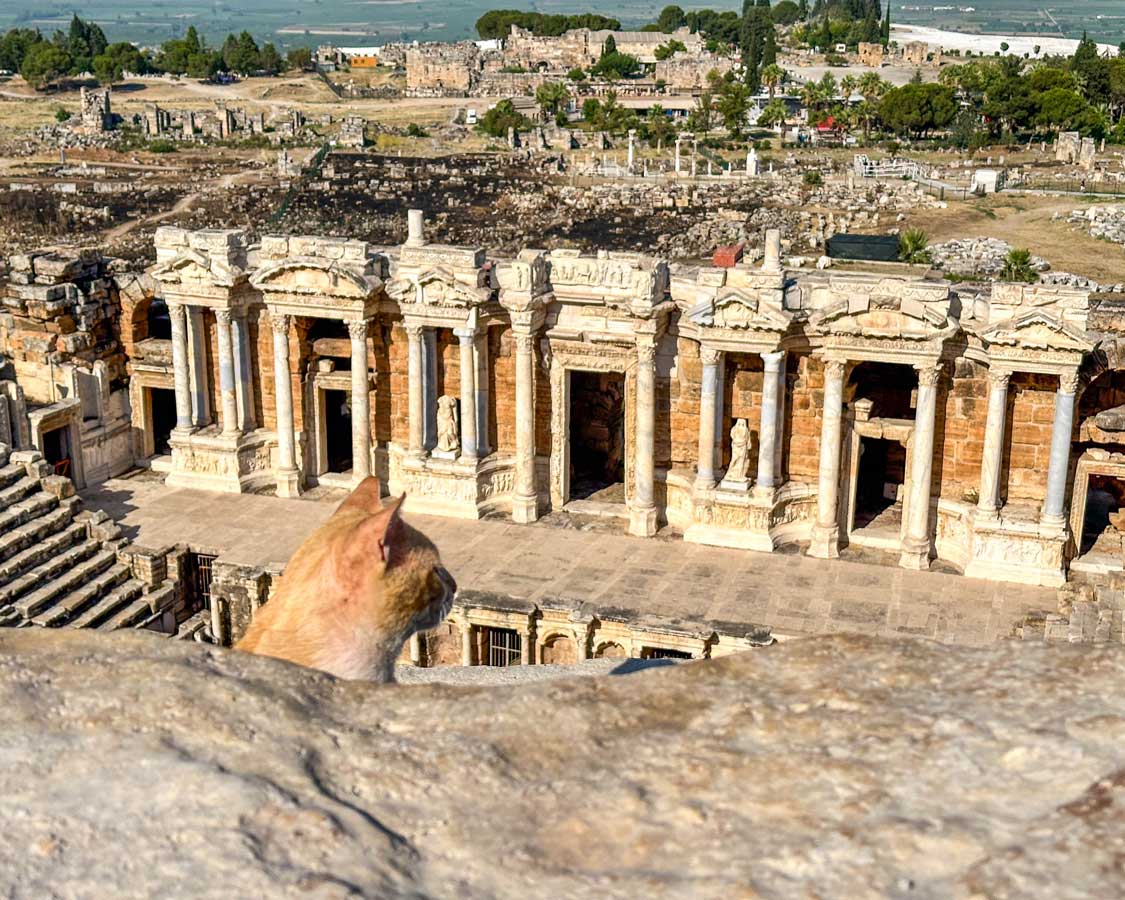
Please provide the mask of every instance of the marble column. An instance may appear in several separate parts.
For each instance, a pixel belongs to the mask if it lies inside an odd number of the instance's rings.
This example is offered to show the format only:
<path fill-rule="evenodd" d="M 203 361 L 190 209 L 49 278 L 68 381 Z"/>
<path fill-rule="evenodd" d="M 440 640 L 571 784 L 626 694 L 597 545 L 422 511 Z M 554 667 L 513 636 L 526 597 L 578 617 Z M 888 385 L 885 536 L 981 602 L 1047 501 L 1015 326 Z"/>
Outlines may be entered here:
<path fill-rule="evenodd" d="M 461 450 L 460 461 L 467 463 L 475 463 L 478 457 L 478 422 L 476 396 L 476 366 L 474 354 L 476 335 L 476 328 L 461 328 L 453 330 L 459 341 L 460 397 Z"/>
<path fill-rule="evenodd" d="M 232 313 L 225 309 L 217 309 L 215 313 L 216 322 L 221 406 L 221 425 L 223 433 L 229 435 L 237 434 L 240 426 L 235 384 L 232 332 Z"/>
<path fill-rule="evenodd" d="M 203 309 L 197 306 L 186 306 L 189 343 L 189 365 L 192 408 L 192 424 L 198 428 L 207 426 L 211 421 L 209 400 L 206 344 L 203 322 Z"/>
<path fill-rule="evenodd" d="M 273 336 L 274 371 L 278 445 L 278 477 L 277 496 L 282 497 L 296 497 L 299 493 L 299 475 L 296 465 L 293 400 L 289 345 L 290 317 L 285 315 L 271 315 L 270 320 Z"/>
<path fill-rule="evenodd" d="M 835 558 L 839 556 L 838 539 L 838 499 L 840 476 L 843 384 L 846 362 L 842 360 L 831 359 L 824 362 L 824 382 L 822 420 L 818 477 L 817 520 L 812 530 L 808 555 L 821 558 Z"/>
<path fill-rule="evenodd" d="M 409 442 L 408 451 L 410 455 L 419 458 L 424 456 L 425 419 L 423 377 L 423 326 L 415 324 L 407 324 L 405 328 L 408 339 L 408 408 Z"/>
<path fill-rule="evenodd" d="M 232 323 L 232 339 L 235 375 L 235 386 L 240 430 L 247 433 L 256 429 L 256 419 L 253 396 L 253 376 L 251 366 L 251 355 L 248 324 L 246 311 L 235 311 Z"/>
<path fill-rule="evenodd" d="M 469 667 L 474 664 L 473 639 L 474 638 L 472 625 L 465 621 L 461 626 L 462 648 L 462 666 Z"/>
<path fill-rule="evenodd" d="M 575 631 L 575 637 L 577 656 L 577 661 L 584 661 L 589 659 L 589 632 L 585 629 Z"/>
<path fill-rule="evenodd" d="M 422 647 L 421 634 L 415 633 L 409 638 L 409 652 L 411 664 L 416 667 L 422 666 Z"/>
<path fill-rule="evenodd" d="M 173 371 L 177 422 L 176 429 L 184 433 L 192 428 L 192 417 L 188 352 L 188 338 L 185 325 L 186 315 L 183 305 L 176 303 L 169 303 L 168 308 L 171 326 Z"/>
<path fill-rule="evenodd" d="M 513 332 L 513 339 L 515 347 L 516 377 L 515 401 L 516 405 L 516 452 L 514 490 L 512 504 L 512 519 L 519 523 L 528 523 L 538 520 L 538 492 L 536 483 L 534 349 L 535 335 L 529 332 Z"/>
<path fill-rule="evenodd" d="M 776 486 L 777 447 L 780 439 L 778 435 L 779 380 L 778 375 L 783 366 L 785 354 L 782 350 L 761 354 L 764 365 L 762 403 L 760 412 L 759 447 L 756 477 L 754 491 L 757 496 L 771 496 Z"/>
<path fill-rule="evenodd" d="M 783 473 L 783 466 L 785 435 L 786 400 L 787 390 L 787 353 L 782 350 L 777 375 L 777 389 L 778 393 L 777 412 L 775 427 L 776 431 L 774 466 L 774 488 L 780 488 L 784 482 Z"/>
<path fill-rule="evenodd" d="M 918 383 L 913 436 L 911 442 L 911 456 L 908 498 L 906 508 L 907 523 L 900 558 L 900 565 L 905 568 L 924 570 L 929 568 L 932 542 L 930 523 L 935 428 L 938 387 L 942 368 L 940 363 L 936 365 L 927 363 L 915 367 L 918 373 Z"/>
<path fill-rule="evenodd" d="M 634 445 L 634 489 L 630 512 L 629 533 L 638 536 L 653 536 L 656 532 L 656 512 L 654 496 L 655 462 L 655 344 L 639 339 L 637 349 L 635 418 L 636 430 Z"/>
<path fill-rule="evenodd" d="M 371 455 L 370 388 L 367 341 L 369 324 L 367 320 L 347 322 L 350 341 L 352 453 L 352 468 L 353 480 L 357 483 L 371 474 Z"/>
<path fill-rule="evenodd" d="M 491 453 L 489 438 L 489 353 L 488 328 L 478 329 L 474 350 L 475 380 L 475 396 L 476 400 L 478 457 L 483 459 Z"/>
<path fill-rule="evenodd" d="M 1062 530 L 1065 526 L 1065 501 L 1075 409 L 1075 399 L 1078 382 L 1078 370 L 1072 370 L 1061 375 L 1056 395 L 1047 479 L 1046 494 L 1042 509 L 1040 524 L 1045 528 Z"/>
<path fill-rule="evenodd" d="M 716 407 L 718 399 L 718 374 L 723 352 L 702 346 L 700 353 L 702 364 L 702 379 L 699 414 L 699 439 L 698 443 L 696 487 L 700 489 L 709 489 L 714 486 L 715 480 Z"/>
<path fill-rule="evenodd" d="M 988 373 L 989 391 L 986 426 L 983 448 L 980 487 L 977 508 L 978 517 L 997 518 L 1000 506 L 1000 479 L 1003 456 L 1008 394 L 1008 388 L 1011 372 L 999 369 L 990 369 Z"/>

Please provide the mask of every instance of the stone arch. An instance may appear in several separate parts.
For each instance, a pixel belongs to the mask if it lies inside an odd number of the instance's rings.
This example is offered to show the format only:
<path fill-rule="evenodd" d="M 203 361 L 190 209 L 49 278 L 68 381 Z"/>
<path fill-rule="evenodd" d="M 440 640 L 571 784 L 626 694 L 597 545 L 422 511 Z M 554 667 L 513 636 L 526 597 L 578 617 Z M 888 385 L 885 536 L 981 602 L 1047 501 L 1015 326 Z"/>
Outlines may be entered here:
<path fill-rule="evenodd" d="M 547 636 L 542 643 L 540 654 L 542 664 L 572 664 L 577 663 L 578 659 L 577 647 L 572 635 L 560 632 L 556 632 Z"/>
<path fill-rule="evenodd" d="M 598 644 L 596 648 L 594 656 L 597 658 L 627 658 L 628 654 L 624 647 L 619 643 L 612 641 L 607 641 Z"/>

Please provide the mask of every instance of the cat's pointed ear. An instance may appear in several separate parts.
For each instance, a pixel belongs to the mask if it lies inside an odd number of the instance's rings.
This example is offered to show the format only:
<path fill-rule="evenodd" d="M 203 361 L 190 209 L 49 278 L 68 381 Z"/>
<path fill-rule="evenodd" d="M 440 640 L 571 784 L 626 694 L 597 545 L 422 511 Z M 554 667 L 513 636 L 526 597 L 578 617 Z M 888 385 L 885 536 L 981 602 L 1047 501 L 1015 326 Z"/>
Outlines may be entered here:
<path fill-rule="evenodd" d="M 400 550 L 403 537 L 403 526 L 401 511 L 405 498 L 405 494 L 397 498 L 390 500 L 376 513 L 370 516 L 357 527 L 357 547 L 366 557 L 377 556 L 387 565 Z"/>
<path fill-rule="evenodd" d="M 381 494 L 381 484 L 378 478 L 369 475 L 359 483 L 337 509 L 338 511 L 348 509 L 371 513 L 380 509 L 382 505 Z"/>

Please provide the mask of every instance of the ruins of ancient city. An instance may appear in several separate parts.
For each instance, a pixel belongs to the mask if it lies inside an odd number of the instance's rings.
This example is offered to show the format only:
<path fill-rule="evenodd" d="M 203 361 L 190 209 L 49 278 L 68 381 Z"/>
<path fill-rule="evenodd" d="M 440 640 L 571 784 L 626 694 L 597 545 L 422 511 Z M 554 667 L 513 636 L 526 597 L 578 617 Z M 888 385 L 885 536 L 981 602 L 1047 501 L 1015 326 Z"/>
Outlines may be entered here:
<path fill-rule="evenodd" d="M 173 7 L 88 0 L 69 10 L 0 3 L 0 834 L 0 893 L 7 897 L 597 898 L 1112 897 L 1121 871 L 1125 641 L 1125 42 L 1118 0 L 1026 8 L 1012 0 L 938 6 L 862 0 L 750 0 L 724 7 L 504 8 L 407 0 L 329 0 L 297 7 L 183 0 Z"/>

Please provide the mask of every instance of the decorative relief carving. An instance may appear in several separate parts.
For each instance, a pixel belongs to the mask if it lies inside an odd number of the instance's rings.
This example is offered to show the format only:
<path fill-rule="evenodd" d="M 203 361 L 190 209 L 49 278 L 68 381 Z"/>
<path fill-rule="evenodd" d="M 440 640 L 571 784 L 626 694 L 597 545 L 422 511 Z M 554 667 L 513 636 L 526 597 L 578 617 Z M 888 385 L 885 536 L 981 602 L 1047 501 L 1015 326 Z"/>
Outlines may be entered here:
<path fill-rule="evenodd" d="M 847 363 L 843 360 L 833 359 L 829 359 L 824 362 L 825 377 L 838 380 L 842 380 L 846 370 Z"/>
<path fill-rule="evenodd" d="M 1076 394 L 1079 382 L 1079 373 L 1077 369 L 1067 371 L 1060 375 L 1059 382 L 1059 392 L 1066 394 Z"/>
<path fill-rule="evenodd" d="M 349 335 L 352 340 L 367 340 L 369 320 L 363 320 L 353 320 L 347 322 L 347 328 Z"/>
<path fill-rule="evenodd" d="M 271 328 L 274 334 L 286 337 L 289 335 L 291 319 L 289 315 L 277 314 L 271 312 L 269 318 Z"/>
<path fill-rule="evenodd" d="M 1011 370 L 990 368 L 987 375 L 990 385 L 996 388 L 1007 388 L 1012 374 Z"/>
<path fill-rule="evenodd" d="M 215 317 L 218 324 L 226 328 L 230 327 L 232 323 L 232 315 L 230 309 L 215 309 Z"/>
<path fill-rule="evenodd" d="M 918 375 L 918 386 L 933 387 L 937 385 L 940 379 L 942 372 L 942 366 L 940 363 L 936 365 L 919 365 L 915 367 Z"/>
<path fill-rule="evenodd" d="M 722 351 L 717 350 L 703 345 L 700 349 L 700 355 L 701 361 L 704 365 L 711 366 L 717 365 L 722 360 Z"/>

